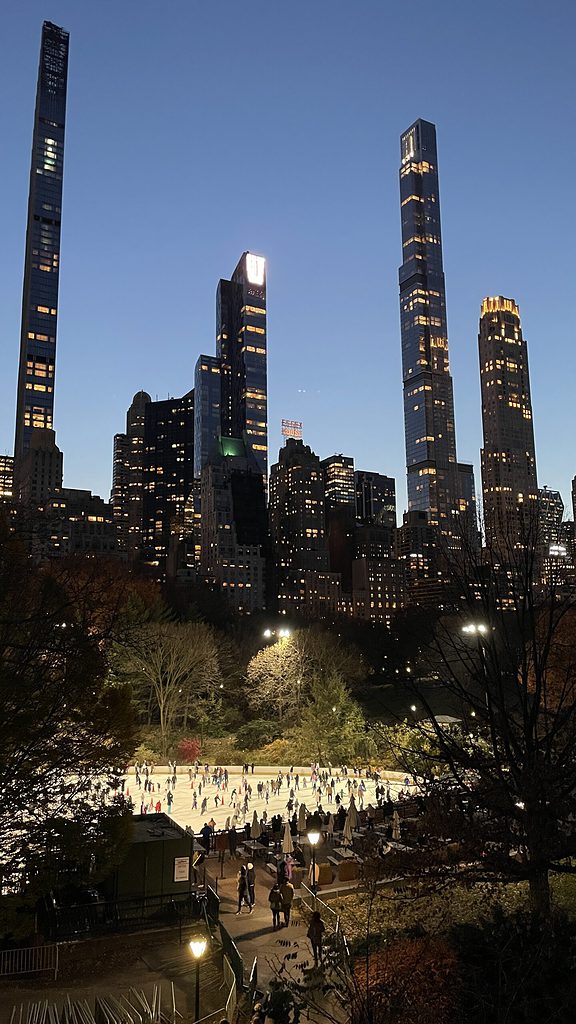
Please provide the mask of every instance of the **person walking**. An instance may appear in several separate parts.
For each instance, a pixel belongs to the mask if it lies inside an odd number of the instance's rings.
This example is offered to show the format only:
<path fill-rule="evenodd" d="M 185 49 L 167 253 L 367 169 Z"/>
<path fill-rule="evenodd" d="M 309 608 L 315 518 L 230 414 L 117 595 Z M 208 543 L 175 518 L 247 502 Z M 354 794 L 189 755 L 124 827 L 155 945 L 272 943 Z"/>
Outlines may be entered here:
<path fill-rule="evenodd" d="M 249 909 L 249 913 L 252 913 L 252 907 L 249 900 L 249 894 L 246 869 L 243 865 L 238 871 L 237 880 L 238 907 L 237 909 L 236 916 L 240 915 L 243 902 L 245 902 Z"/>
<path fill-rule="evenodd" d="M 282 904 L 282 909 L 284 917 L 284 926 L 288 926 L 290 922 L 291 909 L 294 896 L 294 887 L 288 879 L 285 879 L 280 888 L 280 892 Z"/>
<path fill-rule="evenodd" d="M 246 869 L 246 873 L 250 906 L 253 907 L 255 903 L 255 870 L 253 862 L 248 862 Z"/>
<path fill-rule="evenodd" d="M 268 898 L 272 914 L 273 930 L 277 930 L 281 927 L 280 918 L 280 912 L 282 908 L 282 898 L 278 884 L 276 881 L 270 890 Z"/>
<path fill-rule="evenodd" d="M 311 943 L 314 959 L 315 967 L 322 959 L 322 943 L 325 930 L 325 926 L 320 916 L 320 912 L 316 910 L 312 913 L 312 917 L 307 932 L 307 936 Z"/>

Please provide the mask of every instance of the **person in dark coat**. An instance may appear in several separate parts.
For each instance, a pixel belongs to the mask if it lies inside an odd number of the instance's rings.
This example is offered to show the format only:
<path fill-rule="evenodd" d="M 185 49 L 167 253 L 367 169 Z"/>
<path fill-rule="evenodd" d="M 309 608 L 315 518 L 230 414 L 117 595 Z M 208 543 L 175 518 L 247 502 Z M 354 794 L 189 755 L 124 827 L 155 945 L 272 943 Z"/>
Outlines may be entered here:
<path fill-rule="evenodd" d="M 237 883 L 238 905 L 236 916 L 240 915 L 243 902 L 245 902 L 249 909 L 249 913 L 252 913 L 252 907 L 250 902 L 246 868 L 243 865 L 239 870 L 237 877 Z"/>
<path fill-rule="evenodd" d="M 254 907 L 255 901 L 255 870 L 253 862 L 249 862 L 247 865 L 246 872 L 250 905 Z"/>

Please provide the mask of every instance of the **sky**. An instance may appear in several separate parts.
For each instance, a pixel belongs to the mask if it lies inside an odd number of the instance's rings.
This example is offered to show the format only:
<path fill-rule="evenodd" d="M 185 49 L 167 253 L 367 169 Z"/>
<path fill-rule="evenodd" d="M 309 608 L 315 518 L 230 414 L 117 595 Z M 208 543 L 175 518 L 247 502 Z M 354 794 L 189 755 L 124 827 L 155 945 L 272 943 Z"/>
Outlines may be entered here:
<path fill-rule="evenodd" d="M 357 0 L 163 0 L 4 0 L 2 20 L 4 43 L 0 65 L 3 217 L 0 256 L 0 452 L 12 453 L 30 150 L 41 23 L 46 18 L 71 31 L 54 424 L 64 456 L 64 485 L 110 494 L 113 433 L 122 431 L 133 394 L 142 388 L 160 399 L 190 390 L 197 355 L 215 353 L 215 293 L 219 277 L 229 278 L 243 250 L 267 257 L 270 462 L 277 461 L 282 417 L 304 421 L 304 439 L 322 458 L 340 452 L 354 457 L 356 468 L 396 476 L 399 517 L 406 505 L 402 388 L 397 271 L 401 258 L 398 170 L 400 133 L 419 117 L 436 122 L 451 367 L 454 383 L 458 459 L 475 462 L 476 490 L 480 490 L 481 415 L 477 342 L 479 308 L 483 296 L 502 294 L 518 301 L 529 352 L 539 484 L 560 489 L 570 512 L 570 480 L 575 473 L 576 339 L 573 271 L 576 68 L 573 50 L 576 10 L 571 2 L 497 2 Z"/>

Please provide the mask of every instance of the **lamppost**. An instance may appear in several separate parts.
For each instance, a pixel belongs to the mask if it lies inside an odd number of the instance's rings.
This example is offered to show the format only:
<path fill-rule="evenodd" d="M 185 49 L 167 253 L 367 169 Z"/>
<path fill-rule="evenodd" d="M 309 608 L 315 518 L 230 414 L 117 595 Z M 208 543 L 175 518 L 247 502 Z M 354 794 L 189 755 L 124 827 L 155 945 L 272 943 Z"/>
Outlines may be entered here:
<path fill-rule="evenodd" d="M 470 622 L 462 627 L 462 633 L 476 637 L 478 649 L 481 664 L 486 706 L 488 712 L 490 708 L 488 688 L 488 680 L 486 660 L 486 654 L 483 639 L 489 631 L 489 627 L 483 623 Z"/>
<path fill-rule="evenodd" d="M 277 637 L 283 639 L 288 639 L 291 635 L 291 630 L 288 628 L 272 629 L 268 628 L 263 631 L 263 637 L 268 640 Z"/>
<path fill-rule="evenodd" d="M 199 937 L 190 941 L 189 945 L 196 964 L 195 1008 L 195 1014 L 194 1021 L 197 1022 L 200 1020 L 200 961 L 205 952 L 207 944 L 207 940 L 203 937 Z"/>
<path fill-rule="evenodd" d="M 317 826 L 317 821 L 312 821 L 310 829 L 307 833 L 307 837 L 311 848 L 312 856 L 312 891 L 316 897 L 317 892 L 316 875 L 316 847 L 320 838 L 320 832 Z"/>

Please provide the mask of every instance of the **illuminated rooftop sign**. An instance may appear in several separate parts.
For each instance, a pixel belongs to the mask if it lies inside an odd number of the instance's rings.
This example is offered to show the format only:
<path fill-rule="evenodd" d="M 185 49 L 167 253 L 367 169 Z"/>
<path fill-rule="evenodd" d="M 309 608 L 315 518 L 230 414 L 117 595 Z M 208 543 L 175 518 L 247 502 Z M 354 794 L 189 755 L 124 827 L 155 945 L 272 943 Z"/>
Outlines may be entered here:
<path fill-rule="evenodd" d="M 249 283 L 259 286 L 264 285 L 265 263 L 265 258 L 251 253 L 247 253 L 246 258 L 246 272 Z"/>

